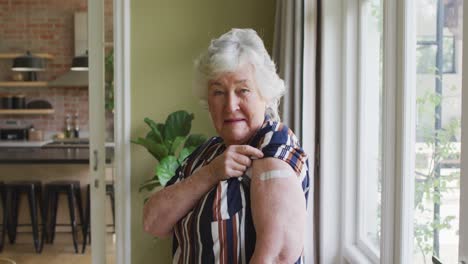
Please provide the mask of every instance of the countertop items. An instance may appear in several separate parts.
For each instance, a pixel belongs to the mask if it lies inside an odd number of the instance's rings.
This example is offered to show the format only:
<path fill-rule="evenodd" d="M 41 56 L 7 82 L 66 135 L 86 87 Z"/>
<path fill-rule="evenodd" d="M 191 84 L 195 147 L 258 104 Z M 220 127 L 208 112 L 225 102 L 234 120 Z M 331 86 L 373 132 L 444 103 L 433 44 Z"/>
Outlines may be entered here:
<path fill-rule="evenodd" d="M 31 147 L 27 148 L 23 147 L 2 147 L 0 150 L 0 164 L 84 164 L 89 163 L 89 148 L 49 148 Z M 106 163 L 109 164 L 113 162 L 114 153 L 114 149 L 109 147 L 110 148 L 106 148 Z"/>

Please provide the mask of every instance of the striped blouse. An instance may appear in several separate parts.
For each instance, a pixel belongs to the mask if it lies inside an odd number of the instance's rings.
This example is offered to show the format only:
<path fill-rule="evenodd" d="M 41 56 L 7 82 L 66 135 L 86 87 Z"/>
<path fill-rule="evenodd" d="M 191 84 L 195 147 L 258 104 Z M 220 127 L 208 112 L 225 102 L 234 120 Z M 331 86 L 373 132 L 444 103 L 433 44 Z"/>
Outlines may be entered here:
<path fill-rule="evenodd" d="M 228 179 L 220 182 L 204 195 L 192 210 L 178 222 L 174 228 L 173 251 L 173 263 L 182 263 L 187 264 L 198 263 L 202 264 L 219 263 L 223 264 L 238 263 L 247 264 L 252 256 L 255 247 L 256 235 L 253 223 L 250 205 L 250 169 L 241 177 Z M 260 129 L 248 143 L 264 152 L 264 157 L 273 157 L 287 162 L 300 177 L 306 201 L 308 197 L 309 180 L 307 156 L 300 146 L 296 137 L 290 129 L 281 123 L 266 120 Z M 220 137 L 213 137 L 192 153 L 178 169 L 175 176 L 168 182 L 167 186 L 174 184 L 188 177 L 200 168 L 208 164 L 227 148 Z M 295 263 L 304 263 L 302 257 Z"/>

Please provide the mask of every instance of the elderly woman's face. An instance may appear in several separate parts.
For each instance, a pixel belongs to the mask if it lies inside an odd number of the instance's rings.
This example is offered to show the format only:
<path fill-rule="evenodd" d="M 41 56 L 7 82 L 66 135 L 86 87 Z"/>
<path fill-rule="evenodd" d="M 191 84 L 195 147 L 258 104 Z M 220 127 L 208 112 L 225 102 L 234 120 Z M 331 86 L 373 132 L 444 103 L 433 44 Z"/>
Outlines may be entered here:
<path fill-rule="evenodd" d="M 209 81 L 208 88 L 208 103 L 209 109 L 213 123 L 217 132 L 223 139 L 227 145 L 239 144 L 243 144 L 247 142 L 263 124 L 265 114 L 266 104 L 259 94 L 253 72 L 253 68 L 250 64 L 243 67 L 239 67 L 236 71 L 223 73 L 219 75 L 214 79 Z"/>

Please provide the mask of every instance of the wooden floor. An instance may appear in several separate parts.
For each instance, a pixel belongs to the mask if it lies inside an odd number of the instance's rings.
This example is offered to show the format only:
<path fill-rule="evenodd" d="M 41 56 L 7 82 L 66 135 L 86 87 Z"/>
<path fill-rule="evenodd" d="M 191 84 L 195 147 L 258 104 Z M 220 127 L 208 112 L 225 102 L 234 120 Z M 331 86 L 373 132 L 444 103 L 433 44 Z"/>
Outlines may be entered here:
<path fill-rule="evenodd" d="M 6 258 L 13 260 L 18 264 L 87 264 L 91 263 L 91 245 L 87 245 L 85 254 L 76 254 L 74 250 L 71 233 L 57 233 L 54 244 L 45 244 L 42 253 L 39 254 L 35 252 L 30 232 L 22 234 L 18 234 L 17 242 L 13 245 L 6 241 L 3 251 L 0 254 L 0 264 L 5 264 L 9 262 L 2 262 L 1 259 Z M 107 237 L 107 250 L 106 254 L 107 258 L 107 264 L 115 264 L 115 251 L 114 234 L 109 233 Z M 81 241 L 79 247 L 81 253 Z"/>

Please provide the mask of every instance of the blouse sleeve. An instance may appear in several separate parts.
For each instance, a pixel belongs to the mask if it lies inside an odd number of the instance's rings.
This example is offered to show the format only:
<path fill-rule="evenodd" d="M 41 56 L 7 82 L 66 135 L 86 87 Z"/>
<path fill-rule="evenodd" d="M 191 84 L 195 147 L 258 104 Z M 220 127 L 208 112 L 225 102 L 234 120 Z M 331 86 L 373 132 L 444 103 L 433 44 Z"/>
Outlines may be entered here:
<path fill-rule="evenodd" d="M 292 131 L 287 126 L 280 123 L 274 123 L 269 126 L 264 128 L 262 132 L 262 136 L 257 147 L 264 153 L 264 157 L 270 157 L 277 158 L 284 161 L 290 165 L 295 172 L 299 175 L 303 174 L 307 169 L 307 155 L 300 146 L 296 137 Z"/>

